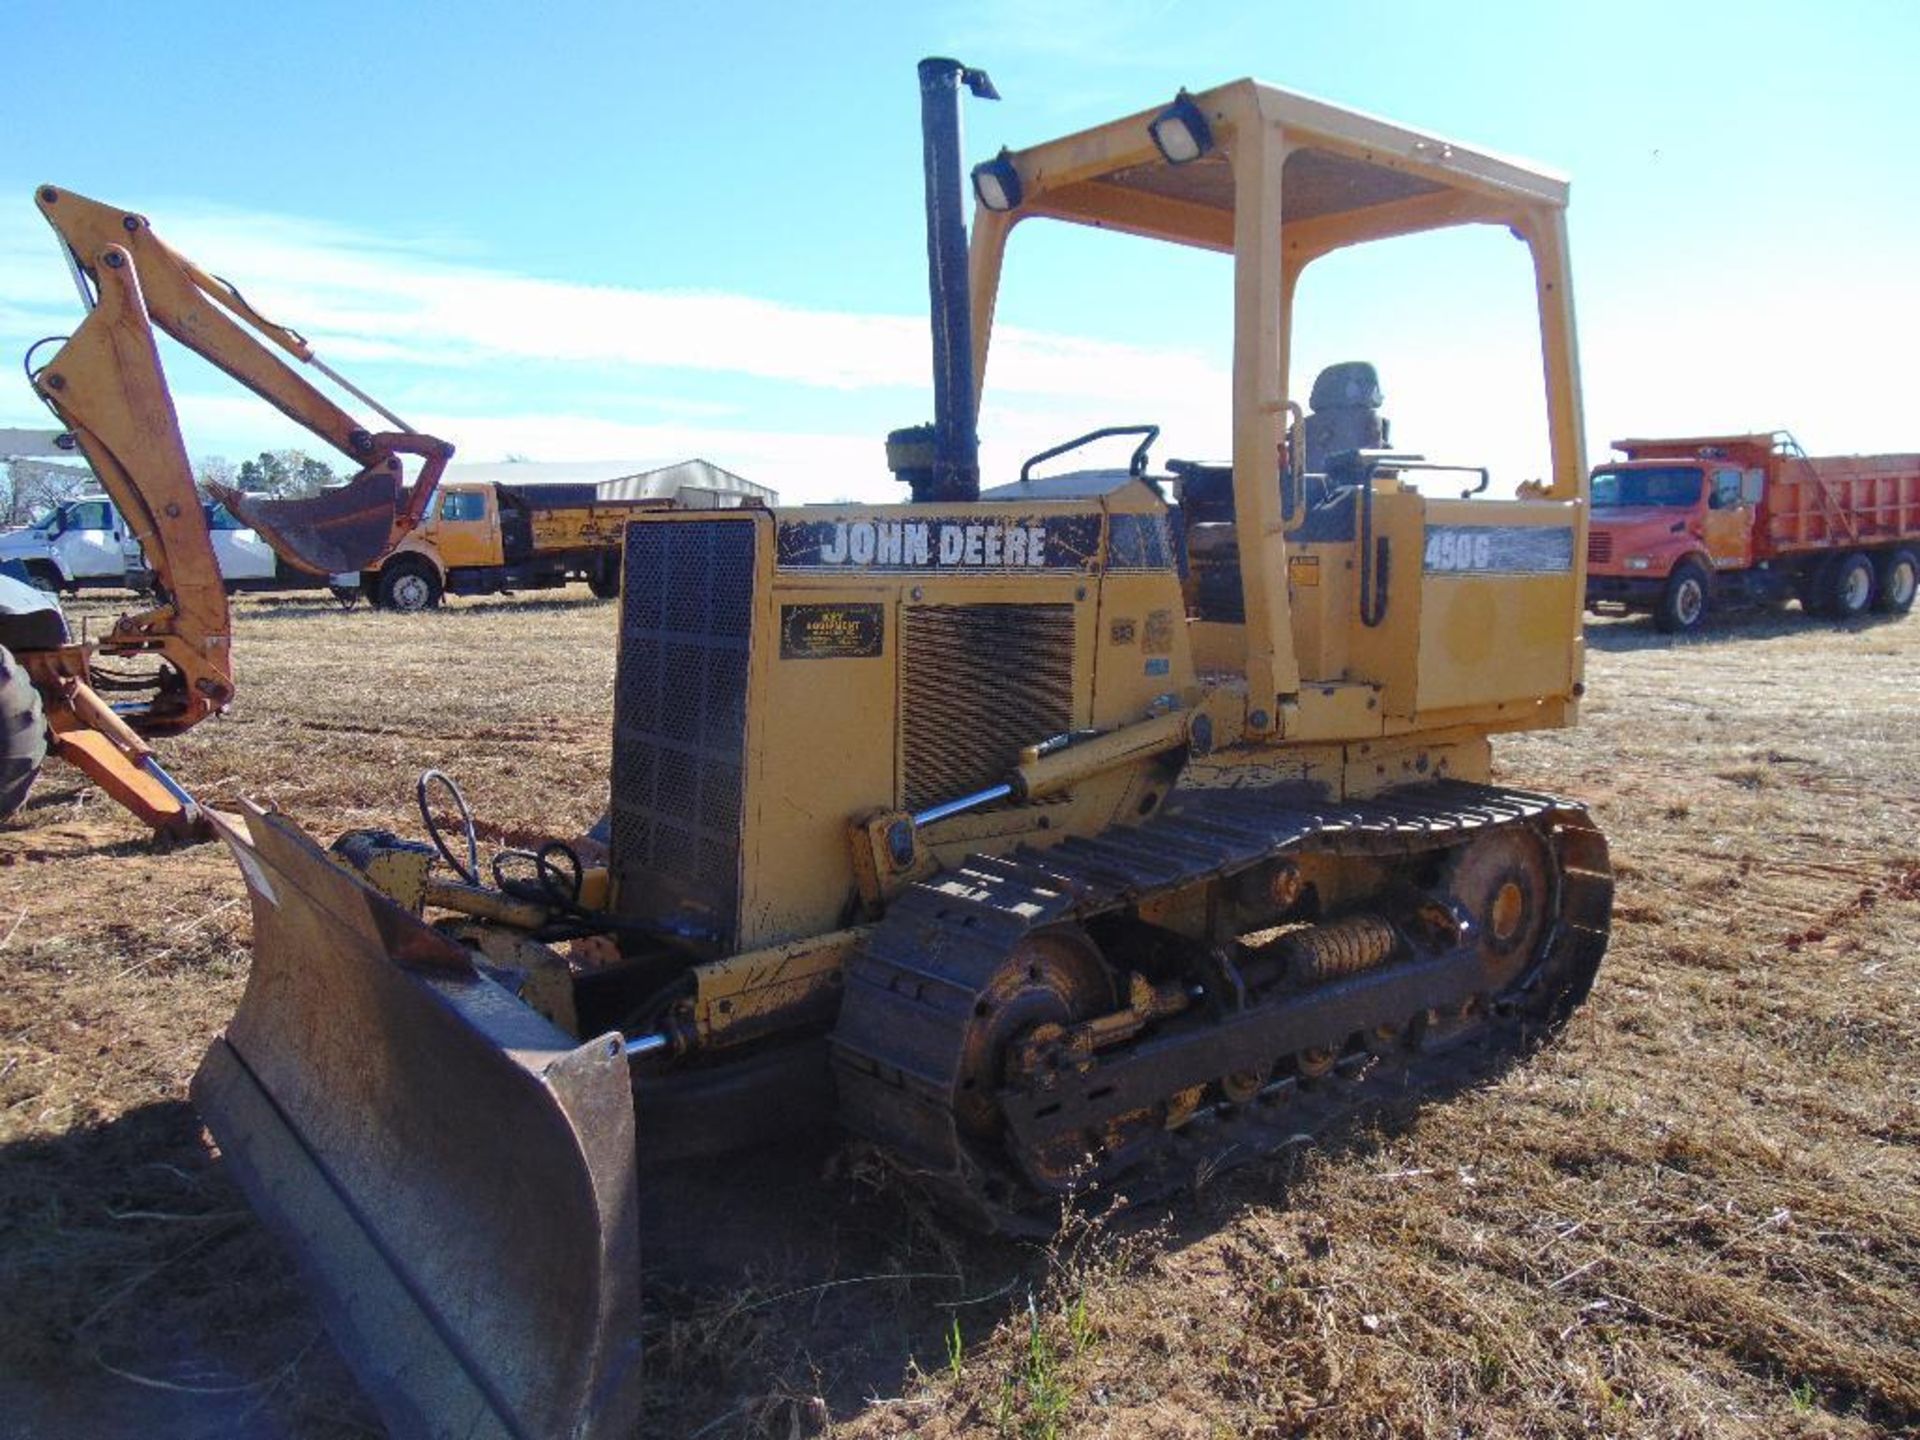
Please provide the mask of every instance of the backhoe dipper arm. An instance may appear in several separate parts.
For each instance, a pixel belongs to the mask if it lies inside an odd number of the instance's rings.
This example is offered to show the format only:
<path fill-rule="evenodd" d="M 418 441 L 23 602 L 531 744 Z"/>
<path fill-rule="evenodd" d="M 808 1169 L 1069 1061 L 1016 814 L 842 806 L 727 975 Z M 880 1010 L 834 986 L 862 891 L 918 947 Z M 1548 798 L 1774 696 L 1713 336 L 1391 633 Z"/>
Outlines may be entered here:
<path fill-rule="evenodd" d="M 45 185 L 36 194 L 37 205 L 97 292 L 108 253 L 118 249 L 134 269 L 145 320 L 185 345 L 333 447 L 360 468 L 347 486 L 306 501 L 260 501 L 219 486 L 215 491 L 234 513 L 260 531 L 289 562 L 319 575 L 362 570 L 389 551 L 421 518 L 453 449 L 447 442 L 421 434 L 319 361 L 303 336 L 258 314 L 232 284 L 209 274 L 162 242 L 144 217 Z M 263 340 L 304 364 L 310 364 L 380 413 L 395 429 L 373 433 L 298 373 Z M 423 464 L 411 487 L 404 483 L 401 455 L 415 455 Z M 164 487 L 168 482 L 123 465 L 135 484 Z M 167 557 L 148 552 L 163 583 Z M 56 370 L 67 353 L 64 349 L 48 370 Z"/>
<path fill-rule="evenodd" d="M 52 361 L 34 374 L 34 386 L 72 435 L 145 550 L 165 598 L 149 610 L 123 615 L 98 646 L 103 655 L 157 653 L 166 663 L 149 704 L 125 717 L 141 733 L 174 733 L 227 706 L 233 694 L 228 603 L 142 296 L 140 278 L 124 247 L 109 245 L 96 256 L 97 303 Z M 85 667 L 62 666 L 67 682 L 87 684 Z M 49 701 L 55 698 L 44 677 L 38 676 Z"/>

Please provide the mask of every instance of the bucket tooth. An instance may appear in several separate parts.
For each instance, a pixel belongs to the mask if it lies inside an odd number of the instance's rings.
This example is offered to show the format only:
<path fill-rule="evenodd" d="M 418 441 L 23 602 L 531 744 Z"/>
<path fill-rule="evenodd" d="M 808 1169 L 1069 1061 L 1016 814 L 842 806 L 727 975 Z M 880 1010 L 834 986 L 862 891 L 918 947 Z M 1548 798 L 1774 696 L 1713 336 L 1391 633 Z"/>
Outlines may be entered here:
<path fill-rule="evenodd" d="M 244 1191 L 310 1281 L 338 1346 L 393 1433 L 402 1436 L 612 1436 L 632 1433 L 639 1399 L 639 1258 L 633 1103 L 627 1063 L 617 1034 L 577 1043 L 475 969 L 464 948 L 389 901 L 333 860 L 286 818 L 249 807 L 246 834 L 216 819 L 252 894 L 256 954 L 241 1007 L 196 1074 L 192 1096 Z"/>

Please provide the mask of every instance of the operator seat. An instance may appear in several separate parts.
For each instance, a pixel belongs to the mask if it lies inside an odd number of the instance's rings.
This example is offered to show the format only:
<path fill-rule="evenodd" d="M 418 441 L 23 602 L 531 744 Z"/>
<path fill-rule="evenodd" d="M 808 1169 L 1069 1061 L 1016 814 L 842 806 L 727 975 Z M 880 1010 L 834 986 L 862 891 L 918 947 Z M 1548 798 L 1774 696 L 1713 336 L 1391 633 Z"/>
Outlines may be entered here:
<path fill-rule="evenodd" d="M 1386 448 L 1388 425 L 1379 412 L 1384 399 L 1375 367 L 1367 361 L 1349 361 L 1328 366 L 1318 374 L 1309 396 L 1309 410 L 1304 423 L 1305 470 L 1309 476 L 1326 477 L 1332 457 L 1347 451 Z"/>
<path fill-rule="evenodd" d="M 1356 493 L 1366 474 L 1358 452 L 1388 448 L 1390 424 L 1379 413 L 1384 398 L 1375 368 L 1370 362 L 1352 361 L 1329 365 L 1318 374 L 1309 396 L 1309 410 L 1303 425 L 1305 518 L 1292 535 L 1300 542 L 1351 541 L 1356 530 Z"/>
<path fill-rule="evenodd" d="M 1327 498 L 1330 491 L 1354 481 L 1340 478 L 1345 469 L 1336 457 L 1358 450 L 1387 448 L 1389 424 L 1379 413 L 1384 399 L 1375 367 L 1367 361 L 1340 362 L 1323 369 L 1314 381 L 1303 426 L 1304 469 L 1307 479 L 1307 509 L 1313 509 Z M 1232 467 L 1226 462 L 1173 459 L 1167 469 L 1181 482 L 1181 507 L 1189 524 L 1232 522 Z"/>
<path fill-rule="evenodd" d="M 1380 412 L 1384 397 L 1374 365 L 1354 360 L 1328 366 L 1319 373 L 1311 389 L 1303 429 L 1306 516 L 1291 535 L 1301 542 L 1350 540 L 1355 530 L 1355 488 L 1362 476 L 1354 451 L 1386 449 L 1389 425 Z M 1238 623 L 1244 620 L 1230 467 L 1229 463 L 1170 460 L 1167 467 L 1181 482 L 1176 532 L 1182 536 L 1185 564 L 1183 572 L 1189 612 L 1194 618 Z M 1289 483 L 1283 474 L 1275 478 L 1284 493 Z"/>

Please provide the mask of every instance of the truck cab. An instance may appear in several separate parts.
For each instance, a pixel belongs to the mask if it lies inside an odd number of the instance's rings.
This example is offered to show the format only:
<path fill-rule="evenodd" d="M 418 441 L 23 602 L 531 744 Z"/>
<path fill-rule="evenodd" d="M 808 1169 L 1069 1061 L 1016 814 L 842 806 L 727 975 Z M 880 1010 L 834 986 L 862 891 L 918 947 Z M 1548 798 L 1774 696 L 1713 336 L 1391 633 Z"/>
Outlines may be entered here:
<path fill-rule="evenodd" d="M 504 558 L 498 490 L 494 485 L 443 483 L 423 525 L 399 548 L 427 550 L 436 555 L 443 569 L 501 565 Z"/>
<path fill-rule="evenodd" d="M 1692 457 L 1631 458 L 1598 466 L 1592 474 L 1586 598 L 1587 607 L 1652 612 L 1663 629 L 1690 630 L 1704 614 L 1718 575 L 1746 575 L 1755 563 L 1755 524 L 1765 492 L 1765 469 L 1730 456 L 1699 455 Z"/>
<path fill-rule="evenodd" d="M 378 607 L 410 613 L 436 606 L 444 594 L 488 588 L 467 583 L 477 577 L 491 577 L 498 590 L 506 559 L 498 488 L 490 483 L 443 482 L 430 502 L 422 521 L 377 567 L 360 576 L 361 589 Z"/>
<path fill-rule="evenodd" d="M 73 592 L 84 586 L 122 586 L 126 580 L 122 546 L 128 534 L 127 526 L 112 502 L 103 495 L 86 494 L 61 502 L 51 514 L 34 524 L 0 537 L 0 560 L 19 560 L 34 583 L 44 590 Z"/>

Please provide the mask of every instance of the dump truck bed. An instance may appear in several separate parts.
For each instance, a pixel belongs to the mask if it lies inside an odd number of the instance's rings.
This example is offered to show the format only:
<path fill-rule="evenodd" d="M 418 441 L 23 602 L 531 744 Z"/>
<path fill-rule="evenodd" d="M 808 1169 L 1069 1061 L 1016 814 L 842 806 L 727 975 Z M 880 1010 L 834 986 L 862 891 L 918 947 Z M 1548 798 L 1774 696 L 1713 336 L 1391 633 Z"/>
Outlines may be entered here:
<path fill-rule="evenodd" d="M 599 549 L 618 550 L 627 522 L 645 512 L 671 508 L 675 502 L 664 499 L 605 501 L 595 497 L 591 486 L 551 487 L 586 492 L 585 497 L 549 497 L 536 492 L 517 496 L 502 486 L 500 508 L 503 542 L 509 562 L 563 552 Z"/>
<path fill-rule="evenodd" d="M 1696 463 L 1729 462 L 1766 471 L 1767 482 L 1754 535 L 1756 561 L 1837 549 L 1920 540 L 1920 453 L 1811 457 L 1783 450 L 1784 431 L 1768 434 L 1703 436 L 1618 440 L 1613 445 L 1633 463 L 1682 460 Z"/>
<path fill-rule="evenodd" d="M 1777 457 L 1756 539 L 1777 555 L 1920 538 L 1920 454 L 1799 458 Z"/>

